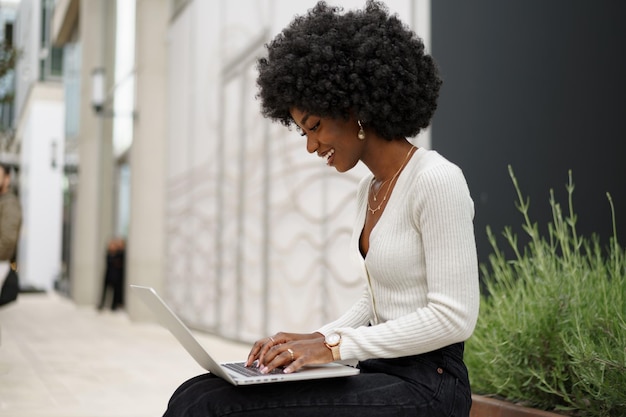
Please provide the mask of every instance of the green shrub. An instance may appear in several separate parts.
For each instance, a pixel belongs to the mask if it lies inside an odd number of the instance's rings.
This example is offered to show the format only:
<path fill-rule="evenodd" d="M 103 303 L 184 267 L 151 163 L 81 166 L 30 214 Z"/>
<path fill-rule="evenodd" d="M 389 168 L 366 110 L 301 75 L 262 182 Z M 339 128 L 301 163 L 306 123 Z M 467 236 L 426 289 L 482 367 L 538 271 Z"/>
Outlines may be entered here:
<path fill-rule="evenodd" d="M 474 392 L 494 395 L 535 407 L 583 416 L 626 416 L 626 252 L 618 244 L 615 228 L 615 214 L 611 197 L 607 194 L 611 208 L 613 227 L 613 234 L 608 248 L 602 248 L 596 236 L 588 238 L 577 235 L 576 218 L 572 205 L 573 184 L 571 173 L 566 187 L 568 194 L 568 213 L 564 214 L 551 191 L 550 197 L 553 219 L 548 225 L 546 237 L 541 236 L 538 225 L 528 217 L 529 200 L 523 196 L 510 166 L 509 172 L 518 195 L 517 207 L 523 216 L 523 229 L 529 238 L 525 247 L 519 248 L 517 236 L 508 227 L 502 233 L 515 254 L 512 259 L 506 259 L 489 227 L 487 233 L 494 252 L 489 259 L 489 267 L 481 265 L 486 292 L 481 298 L 481 310 L 475 333 L 467 343 L 466 360 Z"/>

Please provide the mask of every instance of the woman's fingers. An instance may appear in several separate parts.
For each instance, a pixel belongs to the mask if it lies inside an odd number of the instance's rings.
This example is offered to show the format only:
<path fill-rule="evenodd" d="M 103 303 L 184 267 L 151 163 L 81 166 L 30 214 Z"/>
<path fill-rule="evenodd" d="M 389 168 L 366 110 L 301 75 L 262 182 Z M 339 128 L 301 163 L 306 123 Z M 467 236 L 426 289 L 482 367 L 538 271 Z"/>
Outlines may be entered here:
<path fill-rule="evenodd" d="M 295 354 L 294 347 L 289 347 L 295 343 L 290 343 L 288 344 L 282 344 L 272 347 L 266 354 L 263 359 L 263 363 L 261 365 L 261 372 L 266 373 L 270 372 L 274 369 L 281 367 L 285 367 L 292 363 L 296 359 Z"/>
<path fill-rule="evenodd" d="M 263 339 L 262 339 L 255 342 L 249 354 L 246 362 L 246 366 L 251 366 L 256 361 L 260 361 L 264 353 L 269 349 L 276 344 L 274 337 L 268 337 Z"/>
<path fill-rule="evenodd" d="M 258 359 L 258 365 L 261 369 L 267 361 L 266 356 L 269 351 L 275 347 L 280 345 L 286 342 L 288 340 L 283 337 L 281 333 L 275 335 L 267 338 L 269 340 L 261 348 L 259 352 Z"/>
<path fill-rule="evenodd" d="M 258 340 L 253 346 L 248 356 L 246 366 L 252 366 L 256 360 L 258 368 L 264 368 L 269 363 L 273 361 L 280 354 L 287 350 L 289 346 L 271 352 L 274 347 L 289 343 L 302 342 L 324 339 L 322 334 L 317 333 L 304 334 L 279 332 L 274 335 Z M 281 366 L 286 366 L 288 363 L 278 365 L 272 364 L 271 369 Z M 279 362 L 285 362 L 286 355 L 283 356 Z M 287 357 L 291 360 L 291 353 Z"/>
<path fill-rule="evenodd" d="M 306 339 L 277 345 L 268 350 L 264 357 L 263 363 L 261 367 L 261 372 L 266 373 L 270 372 L 274 369 L 284 367 L 284 373 L 290 373 L 295 372 L 306 365 L 330 363 L 333 360 L 331 351 L 325 345 L 322 338 L 316 339 Z"/>

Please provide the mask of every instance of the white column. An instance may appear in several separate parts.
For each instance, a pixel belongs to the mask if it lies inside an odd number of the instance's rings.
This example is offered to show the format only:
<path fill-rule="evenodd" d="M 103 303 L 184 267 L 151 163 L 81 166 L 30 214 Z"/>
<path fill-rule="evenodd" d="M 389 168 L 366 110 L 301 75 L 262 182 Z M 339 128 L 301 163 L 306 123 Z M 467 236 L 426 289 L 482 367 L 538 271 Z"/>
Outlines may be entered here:
<path fill-rule="evenodd" d="M 131 183 L 130 219 L 126 261 L 127 265 L 126 273 L 127 283 L 153 286 L 158 290 L 162 290 L 164 280 L 165 254 L 165 178 L 166 118 L 166 67 L 166 40 L 168 21 L 168 2 L 164 0 L 136 0 L 136 43 L 135 51 L 136 73 L 136 107 L 137 117 L 135 121 L 133 140 L 130 153 Z M 126 299 L 127 310 L 132 320 L 152 320 L 152 315 L 129 290 Z"/>
<path fill-rule="evenodd" d="M 105 244 L 112 229 L 112 182 L 111 119 L 96 116 L 91 107 L 91 73 L 94 68 L 111 68 L 107 73 L 108 79 L 112 73 L 113 66 L 108 60 L 106 36 L 108 26 L 114 13 L 114 3 L 106 0 L 83 0 L 80 5 L 79 26 L 82 65 L 81 76 L 81 97 L 79 139 L 79 179 L 77 187 L 76 217 L 73 227 L 70 278 L 72 299 L 79 305 L 95 305 L 99 298 L 102 286 L 104 268 Z"/>

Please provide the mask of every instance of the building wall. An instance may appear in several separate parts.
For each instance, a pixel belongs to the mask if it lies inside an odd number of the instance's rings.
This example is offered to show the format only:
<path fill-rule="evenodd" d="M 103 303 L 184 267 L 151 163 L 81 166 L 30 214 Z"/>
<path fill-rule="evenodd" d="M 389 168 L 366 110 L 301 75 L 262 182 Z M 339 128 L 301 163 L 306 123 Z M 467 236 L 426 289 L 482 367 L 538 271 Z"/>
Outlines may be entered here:
<path fill-rule="evenodd" d="M 4 3 L 0 1 L 0 42 L 15 46 L 15 22 L 17 5 L 12 3 Z M 11 136 L 4 133 L 13 129 L 14 106 L 14 102 L 7 102 L 5 103 L 0 103 L 0 155 L 9 149 Z M 7 94 L 14 93 L 15 87 L 15 70 L 8 70 L 0 80 L 0 97 L 4 98 Z M 5 28 L 10 28 L 11 33 L 5 33 Z M 2 154 L 0 157 L 4 159 Z"/>
<path fill-rule="evenodd" d="M 166 236 L 166 296 L 188 323 L 233 339 L 252 340 L 280 330 L 309 331 L 338 316 L 361 295 L 365 281 L 352 266 L 347 248 L 351 232 L 357 182 L 366 172 L 362 165 L 343 175 L 328 168 L 317 156 L 306 153 L 304 140 L 296 133 L 262 119 L 255 97 L 256 58 L 265 53 L 263 45 L 272 38 L 297 14 L 303 13 L 314 4 L 308 1 L 278 0 L 242 0 L 230 2 L 190 2 L 172 21 L 168 35 L 168 122 Z M 408 0 L 386 2 L 406 22 L 414 22 L 416 10 Z M 364 6 L 362 1 L 336 1 L 347 8 Z"/>
<path fill-rule="evenodd" d="M 28 105 L 21 117 L 23 121 L 20 131 L 21 152 L 20 159 L 20 178 L 19 185 L 23 216 L 23 223 L 20 236 L 18 256 L 18 263 L 20 267 L 20 286 L 48 290 L 52 288 L 55 280 L 59 278 L 61 271 L 62 195 L 64 140 L 63 111 L 62 90 L 60 85 L 46 85 L 38 84 L 33 87 L 28 101 Z"/>
<path fill-rule="evenodd" d="M 459 164 L 465 171 L 476 205 L 475 222 L 480 261 L 486 263 L 492 250 L 485 230 L 489 225 L 498 237 L 505 226 L 511 226 L 523 242 L 527 240 L 521 226 L 523 220 L 514 203 L 517 198 L 506 166 L 512 165 L 524 194 L 530 197 L 530 214 L 547 236 L 547 223 L 553 219 L 549 203 L 551 188 L 565 212 L 569 211 L 565 186 L 571 169 L 575 186 L 573 201 L 579 235 L 599 234 L 604 247 L 613 233 L 610 208 L 605 192 L 612 194 L 616 209 L 618 238 L 623 242 L 626 235 L 626 165 L 622 162 L 626 151 L 626 125 L 622 122 L 626 111 L 626 63 L 622 40 L 626 38 L 626 27 L 620 18 L 626 14 L 626 3 L 603 0 L 594 2 L 565 0 L 542 2 L 484 0 L 464 3 L 441 0 L 433 3 L 433 54 L 441 69 L 444 80 L 440 103 L 433 125 L 433 146 Z"/>
<path fill-rule="evenodd" d="M 62 185 L 64 156 L 64 97 L 60 80 L 51 81 L 43 79 L 47 74 L 40 72 L 40 65 L 46 58 L 48 51 L 41 37 L 42 2 L 38 0 L 24 0 L 19 3 L 15 31 L 15 46 L 23 53 L 16 66 L 15 136 L 19 155 L 19 195 L 23 210 L 23 223 L 18 250 L 21 286 L 47 290 L 52 288 L 55 280 L 60 276 L 61 268 L 62 194 Z"/>
<path fill-rule="evenodd" d="M 19 119 L 19 114 L 25 106 L 29 91 L 33 84 L 39 80 L 40 73 L 39 68 L 40 41 L 41 31 L 41 14 L 40 10 L 41 6 L 40 0 L 22 0 L 19 5 L 16 23 L 15 38 L 16 46 L 22 50 L 22 56 L 18 61 L 16 68 L 16 93 L 15 97 L 16 115 L 16 119 Z"/>

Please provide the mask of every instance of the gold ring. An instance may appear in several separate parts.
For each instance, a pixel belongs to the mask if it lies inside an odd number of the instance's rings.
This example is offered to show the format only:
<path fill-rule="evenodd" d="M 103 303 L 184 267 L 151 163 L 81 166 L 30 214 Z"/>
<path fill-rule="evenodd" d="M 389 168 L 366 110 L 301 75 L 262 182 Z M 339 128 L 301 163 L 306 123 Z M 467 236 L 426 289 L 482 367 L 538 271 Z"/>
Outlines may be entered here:
<path fill-rule="evenodd" d="M 287 350 L 290 354 L 291 356 L 291 360 L 292 362 L 295 361 L 294 353 L 292 349 L 288 348 Z"/>

